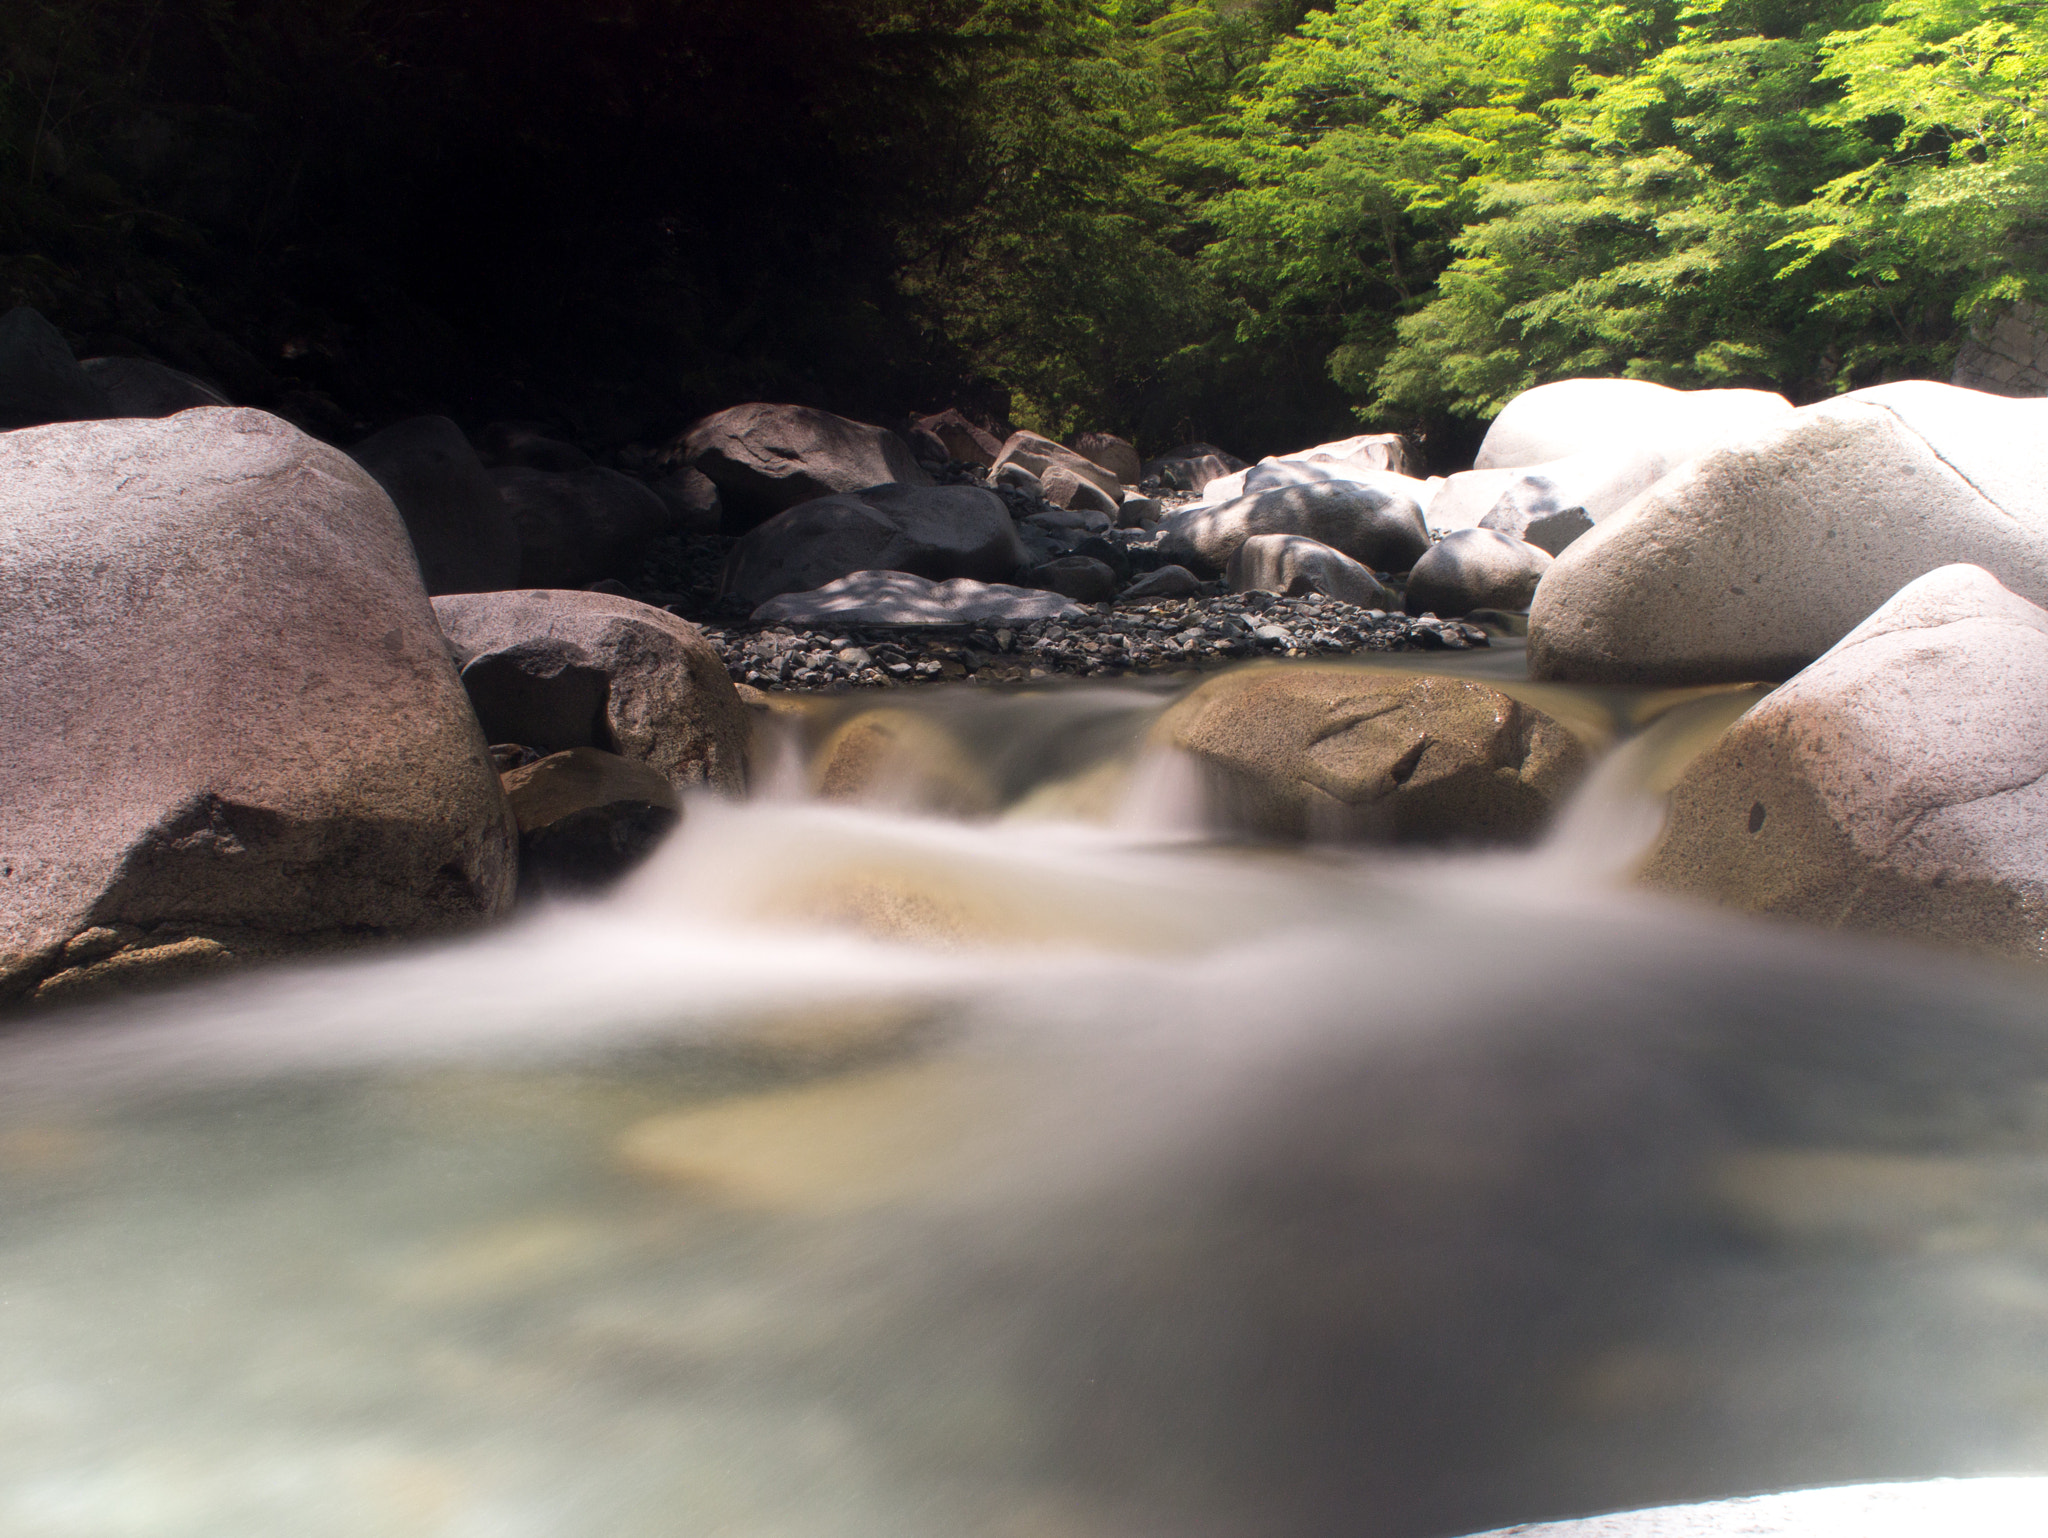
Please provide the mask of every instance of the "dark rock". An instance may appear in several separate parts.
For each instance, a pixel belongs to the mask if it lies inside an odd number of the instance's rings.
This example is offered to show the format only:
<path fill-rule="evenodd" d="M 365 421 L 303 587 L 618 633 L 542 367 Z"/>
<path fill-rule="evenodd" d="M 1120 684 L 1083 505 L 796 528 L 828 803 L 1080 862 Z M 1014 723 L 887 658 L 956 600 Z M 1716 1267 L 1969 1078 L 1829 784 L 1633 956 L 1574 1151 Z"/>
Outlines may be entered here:
<path fill-rule="evenodd" d="M 1087 431 L 1070 440 L 1069 446 L 1084 458 L 1109 470 L 1126 486 L 1136 486 L 1141 478 L 1142 462 L 1134 446 L 1126 440 L 1111 434 Z"/>
<path fill-rule="evenodd" d="M 734 533 L 801 503 L 837 493 L 855 492 L 887 483 L 926 487 L 933 483 L 901 437 L 884 429 L 802 406 L 752 403 L 723 410 L 692 425 L 681 439 L 684 460 L 716 484 Z"/>
<path fill-rule="evenodd" d="M 667 505 L 642 482 L 604 467 L 566 473 L 508 466 L 488 472 L 515 520 L 520 549 L 518 585 L 540 587 L 574 587 L 623 570 L 637 547 L 669 531 L 671 518 Z"/>
<path fill-rule="evenodd" d="M 462 431 L 447 417 L 420 417 L 394 424 L 356 445 L 349 454 L 378 482 L 398 509 L 411 538 L 429 594 L 498 590 L 517 581 L 520 563 L 519 533 L 512 512 Z"/>
<path fill-rule="evenodd" d="M 542 425 L 516 422 L 494 422 L 483 429 L 475 438 L 476 451 L 483 461 L 494 468 L 512 466 L 560 472 L 572 472 L 594 468 L 594 461 L 582 448 L 554 437 Z"/>
<path fill-rule="evenodd" d="M 1025 552 L 1006 507 L 998 496 L 979 487 L 875 486 L 858 496 L 846 494 L 818 498 L 780 513 L 741 538 L 728 558 L 722 591 L 754 607 L 779 594 L 812 591 L 856 571 L 897 570 L 935 579 L 964 577 L 986 582 L 1008 578 L 1025 563 Z"/>
<path fill-rule="evenodd" d="M 1405 606 L 1411 614 L 1433 613 L 1445 617 L 1460 617 L 1476 609 L 1527 610 L 1537 586 L 1551 564 L 1551 556 L 1537 547 L 1490 529 L 1456 530 L 1434 545 L 1413 568 L 1406 587 Z"/>
<path fill-rule="evenodd" d="M 1116 594 L 1117 576 L 1107 563 L 1086 556 L 1074 555 L 1060 558 L 1029 569 L 1018 579 L 1021 585 L 1056 592 L 1081 603 L 1106 602 Z"/>
<path fill-rule="evenodd" d="M 522 895 L 591 890 L 611 883 L 640 863 L 679 821 L 680 803 L 668 780 L 649 765 L 586 746 L 555 753 L 503 775 L 504 788 L 520 832 L 520 886 Z"/>
<path fill-rule="evenodd" d="M 0 632 L 12 663 L 0 705 L 0 852 L 0 996 L 18 997 L 64 967 L 63 947 L 88 928 L 128 925 L 145 936 L 125 975 L 170 974 L 203 952 L 217 960 L 460 927 L 504 910 L 513 889 L 515 837 L 495 771 L 424 592 L 405 528 L 382 489 L 346 455 L 259 411 L 209 408 L 165 418 L 84 422 L 27 429 L 0 439 L 0 526 L 37 531 L 0 554 Z"/>
<path fill-rule="evenodd" d="M 1126 602 L 1190 596 L 1200 591 L 1202 584 L 1195 574 L 1178 565 L 1165 565 L 1146 573 L 1135 580 L 1119 595 L 1121 600 Z"/>
<path fill-rule="evenodd" d="M 1261 590 L 1284 596 L 1301 596 L 1314 591 L 1366 608 L 1390 609 L 1399 606 L 1395 596 L 1365 566 L 1329 546 L 1301 535 L 1257 535 L 1245 541 L 1231 558 L 1225 575 L 1233 591 Z"/>
<path fill-rule="evenodd" d="M 1051 489 L 1047 474 L 1055 469 L 1065 470 L 1078 480 L 1089 483 L 1103 494 L 1112 513 L 1120 501 L 1122 484 L 1114 472 L 1041 435 L 1027 431 L 1018 431 L 1007 440 L 996 462 L 997 470 L 1015 463 L 1030 471 Z"/>
<path fill-rule="evenodd" d="M 108 418 L 117 415 L 110 400 L 80 365 L 60 332 L 35 310 L 21 305 L 0 318 L 0 431 L 51 423 Z"/>
<path fill-rule="evenodd" d="M 125 418 L 157 418 L 204 406 L 226 407 L 232 404 L 227 397 L 194 376 L 151 360 L 128 357 L 104 357 L 83 360 L 80 366 L 88 378 L 107 397 L 111 416 Z"/>
<path fill-rule="evenodd" d="M 950 458 L 959 462 L 986 467 L 993 466 L 1002 450 L 1001 441 L 955 409 L 948 408 L 940 412 L 916 419 L 915 425 L 939 439 Z"/>
<path fill-rule="evenodd" d="M 718 534 L 723 524 L 723 508 L 717 488 L 709 478 L 697 470 L 684 467 L 658 476 L 647 484 L 669 509 L 672 531 L 684 537 L 704 537 Z"/>

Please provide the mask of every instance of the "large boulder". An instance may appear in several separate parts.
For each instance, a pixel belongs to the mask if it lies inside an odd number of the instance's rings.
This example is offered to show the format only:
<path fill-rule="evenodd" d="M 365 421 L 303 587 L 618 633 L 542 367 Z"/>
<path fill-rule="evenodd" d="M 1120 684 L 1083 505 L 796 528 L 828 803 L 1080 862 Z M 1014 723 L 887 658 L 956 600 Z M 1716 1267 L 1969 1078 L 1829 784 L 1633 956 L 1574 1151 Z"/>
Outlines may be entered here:
<path fill-rule="evenodd" d="M 0 997 L 16 998 L 90 966 L 145 976 L 156 958 L 167 972 L 192 962 L 458 927 L 504 910 L 513 893 L 514 832 L 497 776 L 423 590 L 404 525 L 383 490 L 347 456 L 258 411 L 214 408 L 171 416 L 43 426 L 0 437 L 0 626 L 11 668 L 0 703 Z"/>
<path fill-rule="evenodd" d="M 784 510 L 815 498 L 893 483 L 915 486 L 931 486 L 931 477 L 917 463 L 906 441 L 891 431 L 810 407 L 752 402 L 720 411 L 693 424 L 681 438 L 683 459 L 717 485 L 725 511 L 736 529 L 749 527 Z"/>
<path fill-rule="evenodd" d="M 1315 539 L 1377 570 L 1406 571 L 1429 549 L 1429 534 L 1419 502 L 1410 494 L 1387 486 L 1335 481 L 1279 488 L 1243 497 L 1215 507 L 1197 505 L 1172 514 L 1164 523 L 1164 547 L 1181 563 L 1221 572 L 1244 541 L 1259 534 L 1296 534 Z"/>
<path fill-rule="evenodd" d="M 512 516 L 519 540 L 518 584 L 536 587 L 574 587 L 620 573 L 646 541 L 670 531 L 675 521 L 669 506 L 644 483 L 615 470 L 600 468 L 564 472 L 509 465 L 486 472 Z"/>
<path fill-rule="evenodd" d="M 36 310 L 21 305 L 0 318 L 0 431 L 44 424 L 112 417 L 117 414 L 108 398 L 81 367 L 61 333 Z"/>
<path fill-rule="evenodd" d="M 1687 770 L 1674 791 L 1668 825 L 1643 874 L 1649 885 L 1811 922 L 1946 942 L 2048 961 L 2048 734 L 2040 729 L 2040 702 L 2048 696 L 2048 614 L 1975 566 L 1950 564 L 1909 583 L 1811 666 L 1756 705 Z"/>
<path fill-rule="evenodd" d="M 1730 439 L 1749 436 L 1794 409 L 1784 397 L 1769 392 L 1740 389 L 1684 391 L 1640 380 L 1597 378 L 1561 380 L 1525 391 L 1509 402 L 1490 427 L 1475 459 L 1475 469 L 1518 468 L 1544 464 L 1589 450 L 1654 451 L 1673 467 Z"/>
<path fill-rule="evenodd" d="M 1001 442 L 955 408 L 946 409 L 914 420 L 915 428 L 934 436 L 952 460 L 984 467 L 993 466 L 1002 449 Z"/>
<path fill-rule="evenodd" d="M 1112 434 L 1100 432 L 1084 432 L 1071 439 L 1069 446 L 1082 457 L 1110 471 L 1126 486 L 1134 486 L 1142 479 L 1142 461 L 1135 447 L 1127 440 Z"/>
<path fill-rule="evenodd" d="M 748 721 L 722 659 L 693 624 L 631 599 L 584 591 L 540 590 L 453 595 L 435 599 L 433 605 L 479 717 L 492 742 L 518 743 L 545 755 L 590 746 L 648 764 L 680 790 L 701 786 L 732 794 L 744 789 Z"/>
<path fill-rule="evenodd" d="M 391 497 L 405 523 L 429 594 L 496 590 L 511 586 L 518 580 L 520 560 L 519 534 L 512 511 L 459 426 L 446 417 L 432 416 L 397 422 L 361 442 L 348 452 Z"/>
<path fill-rule="evenodd" d="M 105 357 L 82 360 L 80 367 L 88 379 L 106 396 L 109 417 L 165 417 L 187 409 L 210 406 L 223 407 L 233 404 L 221 392 L 192 375 L 151 360 L 131 357 Z"/>
<path fill-rule="evenodd" d="M 1104 561 L 1083 555 L 1070 555 L 1057 558 L 1026 570 L 1019 578 L 1019 585 L 1051 591 L 1084 604 L 1106 602 L 1114 597 L 1119 585 L 1116 571 Z"/>
<path fill-rule="evenodd" d="M 1264 591 L 1284 596 L 1300 596 L 1317 593 L 1365 608 L 1396 609 L 1399 601 L 1365 566 L 1327 545 L 1299 535 L 1271 534 L 1249 537 L 1230 559 L 1225 573 L 1229 586 L 1235 592 Z"/>
<path fill-rule="evenodd" d="M 2004 399 L 1935 383 L 1905 382 L 1864 390 L 1781 416 L 1765 429 L 1685 465 L 1567 549 L 1545 577 L 1531 609 L 1530 667 L 1534 677 L 1601 683 L 1694 683 L 1787 677 L 1814 660 L 1912 578 L 1959 559 L 1982 566 L 2030 601 L 2048 602 L 2048 402 Z"/>
<path fill-rule="evenodd" d="M 1360 434 L 1346 439 L 1316 445 L 1278 457 L 1278 461 L 1314 464 L 1341 470 L 1364 470 L 1390 472 L 1413 477 L 1420 467 L 1405 436 L 1397 433 Z"/>
<path fill-rule="evenodd" d="M 1154 727 L 1152 743 L 1192 755 L 1207 771 L 1212 811 L 1227 826 L 1265 836 L 1405 842 L 1517 842 L 1532 839 L 1586 766 L 1586 752 L 1575 737 L 1544 714 L 1471 679 L 1382 673 L 1331 665 L 1261 666 L 1236 670 L 1204 683 L 1169 709 Z"/>
<path fill-rule="evenodd" d="M 1488 529 L 1456 530 L 1437 543 L 1414 565 L 1405 590 L 1405 607 L 1410 614 L 1433 613 L 1445 618 L 1460 617 L 1476 609 L 1526 610 L 1552 560 L 1547 552 L 1522 540 Z"/>
<path fill-rule="evenodd" d="M 1432 533 L 1441 535 L 1462 528 L 1477 528 L 1524 472 L 1511 469 L 1489 469 L 1459 472 L 1446 478 L 1438 485 L 1425 505 L 1426 521 Z"/>
<path fill-rule="evenodd" d="M 751 615 L 754 623 L 804 626 L 1020 624 L 1040 620 L 1084 617 L 1088 611 L 1058 593 L 1004 584 L 990 584 L 962 578 L 935 583 L 912 574 L 892 570 L 858 571 L 814 591 L 785 594 L 762 603 Z"/>
<path fill-rule="evenodd" d="M 813 590 L 859 570 L 896 570 L 936 579 L 961 577 L 990 582 L 1010 577 L 1026 562 L 1026 554 L 1005 503 L 993 492 L 974 486 L 917 487 L 892 485 L 871 488 L 860 495 L 844 494 L 822 497 L 781 512 L 741 538 L 728 555 L 722 582 L 724 592 L 756 606 L 779 594 Z"/>
<path fill-rule="evenodd" d="M 997 470 L 1014 463 L 1031 472 L 1045 482 L 1049 471 L 1060 468 L 1082 481 L 1090 483 L 1105 495 L 1112 510 L 1121 499 L 1122 483 L 1113 471 L 1039 434 L 1020 430 L 1006 441 L 996 462 Z"/>

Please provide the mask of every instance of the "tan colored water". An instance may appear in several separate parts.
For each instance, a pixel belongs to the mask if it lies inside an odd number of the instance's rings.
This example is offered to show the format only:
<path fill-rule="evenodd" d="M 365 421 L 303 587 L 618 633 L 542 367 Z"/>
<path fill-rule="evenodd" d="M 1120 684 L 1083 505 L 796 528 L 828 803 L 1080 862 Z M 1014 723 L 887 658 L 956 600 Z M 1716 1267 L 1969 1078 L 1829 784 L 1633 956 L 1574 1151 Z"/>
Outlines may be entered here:
<path fill-rule="evenodd" d="M 971 820 L 917 810 L 928 761 L 881 783 L 872 806 L 817 802 L 806 757 L 841 721 L 799 722 L 780 778 L 747 806 L 705 805 L 623 893 L 458 945 L 265 976 L 12 1035 L 0 1053 L 0 1534 L 60 1538 L 553 1538 L 1282 1535 L 1416 1538 L 1632 1505 L 1841 1481 L 2048 1470 L 2048 994 L 2038 977 L 1906 948 L 1770 929 L 1645 898 L 1622 884 L 1676 767 L 1744 704 L 1741 695 L 1582 695 L 1552 705 L 1609 754 L 1548 845 L 1523 855 L 1414 855 L 1234 847 L 1204 837 L 1198 781 L 1136 746 L 1160 695 L 1113 688 L 917 704 L 981 803 Z"/>

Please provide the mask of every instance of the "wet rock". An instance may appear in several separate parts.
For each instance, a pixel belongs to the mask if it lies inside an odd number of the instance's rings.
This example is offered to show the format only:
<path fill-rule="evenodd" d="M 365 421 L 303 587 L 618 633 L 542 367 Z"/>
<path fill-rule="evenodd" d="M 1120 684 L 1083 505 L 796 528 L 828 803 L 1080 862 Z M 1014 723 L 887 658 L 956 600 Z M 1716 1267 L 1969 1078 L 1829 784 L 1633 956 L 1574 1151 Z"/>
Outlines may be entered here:
<path fill-rule="evenodd" d="M 1126 602 L 1191 596 L 1201 590 L 1201 580 L 1183 566 L 1168 564 L 1137 577 L 1120 595 L 1121 600 Z"/>
<path fill-rule="evenodd" d="M 1126 486 L 1136 486 L 1142 478 L 1142 462 L 1135 448 L 1129 441 L 1112 434 L 1097 432 L 1085 432 L 1070 440 L 1069 447 L 1084 458 L 1110 471 Z"/>
<path fill-rule="evenodd" d="M 640 863 L 679 821 L 680 802 L 668 778 L 648 764 L 586 746 L 555 753 L 504 774 L 503 785 L 520 833 L 520 886 L 522 895 L 590 890 L 609 884 Z"/>
<path fill-rule="evenodd" d="M 682 437 L 682 458 L 716 484 L 736 532 L 811 499 L 893 483 L 909 486 L 931 486 L 932 477 L 918 465 L 906 442 L 894 432 L 808 407 L 752 402 L 720 411 L 693 424 Z"/>
<path fill-rule="evenodd" d="M 1983 567 L 2029 601 L 2048 601 L 2048 401 L 2005 399 L 1935 383 L 1909 382 L 1874 387 L 1779 415 L 1756 434 L 1691 462 L 1657 484 L 1623 517 L 1606 521 L 1571 545 L 1545 577 L 1531 610 L 1530 664 L 1533 677 L 1587 682 L 1680 684 L 1787 677 L 1817 658 L 1914 577 L 1960 559 Z"/>
<path fill-rule="evenodd" d="M 44 424 L 112 417 L 117 415 L 108 397 L 81 367 L 60 332 L 37 311 L 21 305 L 0 318 L 0 431 Z"/>
<path fill-rule="evenodd" d="M 1591 450 L 1657 454 L 1671 467 L 1715 447 L 1725 440 L 1750 436 L 1793 409 L 1789 400 L 1770 392 L 1736 389 L 1684 391 L 1639 380 L 1586 378 L 1557 381 L 1525 391 L 1509 402 L 1490 427 L 1475 459 L 1475 469 L 1516 468 L 1540 465 Z"/>
<path fill-rule="evenodd" d="M 1404 603 L 1410 613 L 1460 617 L 1475 609 L 1526 610 L 1553 558 L 1533 545 L 1489 528 L 1454 531 L 1432 546 L 1415 565 L 1407 584 Z"/>
<path fill-rule="evenodd" d="M 0 804 L 0 996 L 17 997 L 63 967 L 63 946 L 87 929 L 126 926 L 162 939 L 166 926 L 229 951 L 310 949 L 357 938 L 454 929 L 503 911 L 515 880 L 513 831 L 494 769 L 423 590 L 407 532 L 383 490 L 348 457 L 261 411 L 211 408 L 164 417 L 30 427 L 0 440 L 0 631 L 12 662 L 0 705 L 6 761 Z"/>
<path fill-rule="evenodd" d="M 2048 615 L 1975 566 L 1950 565 L 1916 578 L 1799 675 L 1756 705 L 1689 768 L 1675 789 L 1666 831 L 1643 873 L 1645 883 L 1754 911 L 2048 961 L 2048 739 L 2039 728 L 2039 701 L 2048 695 Z"/>
<path fill-rule="evenodd" d="M 915 420 L 916 427 L 933 435 L 941 444 L 951 459 L 962 463 L 986 467 L 993 466 L 1001 453 L 1002 443 L 955 408 L 948 409 Z"/>
<path fill-rule="evenodd" d="M 1245 541 L 1231 558 L 1225 577 L 1233 591 L 1260 590 L 1291 597 L 1317 592 L 1366 608 L 1398 608 L 1398 599 L 1366 567 L 1326 545 L 1299 535 L 1257 535 Z"/>
<path fill-rule="evenodd" d="M 349 453 L 389 495 L 403 518 L 429 594 L 496 590 L 511 586 L 520 576 L 520 540 L 514 514 L 465 436 L 450 418 L 434 416 L 401 421 L 358 443 Z"/>
<path fill-rule="evenodd" d="M 87 377 L 106 397 L 111 417 L 157 418 L 204 406 L 226 407 L 232 404 L 225 395 L 190 374 L 147 359 L 127 357 L 104 357 L 83 360 L 80 365 Z"/>
<path fill-rule="evenodd" d="M 604 594 L 561 590 L 521 591 L 437 597 L 433 608 L 462 669 L 462 678 L 490 741 L 519 743 L 550 753 L 589 745 L 647 764 L 680 790 L 700 785 L 731 794 L 744 789 L 747 722 L 721 658 L 694 625 L 647 605 Z"/>
<path fill-rule="evenodd" d="M 739 601 L 755 607 L 781 594 L 810 592 L 857 572 L 893 570 L 933 579 L 961 577 L 985 582 L 1008 578 L 1025 564 L 1026 553 L 1002 499 L 984 489 L 970 486 L 916 487 L 892 485 L 872 488 L 858 496 L 847 494 L 819 498 L 784 511 L 743 536 L 728 558 L 723 590 Z"/>
<path fill-rule="evenodd" d="M 753 621 L 762 624 L 972 624 L 1013 623 L 1064 617 L 1077 606 L 1057 593 L 959 578 L 936 583 L 913 574 L 892 570 L 859 571 L 812 591 L 785 594 L 764 602 L 753 612 Z"/>
<path fill-rule="evenodd" d="M 987 773 L 975 763 L 957 738 L 926 713 L 879 707 L 861 712 L 835 729 L 814 757 L 813 784 L 822 799 L 959 816 L 991 815 L 1000 805 L 999 791 Z"/>
<path fill-rule="evenodd" d="M 544 588 L 579 586 L 626 568 L 638 546 L 669 531 L 672 519 L 666 504 L 643 483 L 606 467 L 564 472 L 513 466 L 486 471 L 512 515 L 520 542 L 518 585 Z"/>
<path fill-rule="evenodd" d="M 1237 499 L 1218 507 L 1195 507 L 1172 513 L 1164 526 L 1170 550 L 1195 569 L 1223 570 L 1244 540 L 1260 534 L 1293 534 L 1315 539 L 1376 570 L 1407 571 L 1430 546 L 1422 509 L 1413 497 L 1377 486 L 1348 482 L 1327 482 L 1272 490 Z"/>
<path fill-rule="evenodd" d="M 1438 676 L 1400 676 L 1332 666 L 1241 669 L 1207 682 L 1170 708 L 1153 729 L 1153 743 L 1194 756 L 1209 775 L 1212 809 L 1230 825 L 1261 836 L 1389 842 L 1524 842 L 1535 838 L 1566 791 L 1582 776 L 1588 757 L 1578 740 L 1548 716 L 1480 683 Z"/>
<path fill-rule="evenodd" d="M 1114 472 L 1051 440 L 1030 431 L 1018 431 L 1006 441 L 995 465 L 998 471 L 1009 465 L 1019 465 L 1038 477 L 1050 496 L 1049 473 L 1056 469 L 1065 471 L 1078 480 L 1089 483 L 1103 494 L 1112 514 L 1120 499 L 1123 486 Z"/>
<path fill-rule="evenodd" d="M 1115 572 L 1105 562 L 1085 556 L 1076 555 L 1057 559 L 1027 570 L 1020 578 L 1020 585 L 1052 591 L 1084 605 L 1107 601 L 1115 595 L 1118 586 Z"/>

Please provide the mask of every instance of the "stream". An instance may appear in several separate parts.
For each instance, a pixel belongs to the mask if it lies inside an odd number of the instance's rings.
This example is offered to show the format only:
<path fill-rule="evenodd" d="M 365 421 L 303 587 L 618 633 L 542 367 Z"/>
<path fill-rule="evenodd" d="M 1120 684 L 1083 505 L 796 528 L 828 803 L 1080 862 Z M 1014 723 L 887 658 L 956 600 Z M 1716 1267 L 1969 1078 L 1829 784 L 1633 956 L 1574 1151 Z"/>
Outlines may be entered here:
<path fill-rule="evenodd" d="M 1542 845 L 1512 852 L 1275 847 L 1219 837 L 1189 765 L 1142 751 L 1144 728 L 1184 682 L 868 693 L 776 715 L 749 802 L 698 801 L 651 861 L 605 898 L 543 906 L 484 936 L 269 972 L 10 1027 L 0 1051 L 0 1534 L 43 1538 L 1327 1538 L 1427 1538 L 1634 1506 L 1837 1483 L 2048 1471 L 2048 987 L 2032 970 L 1691 908 L 1627 886 L 1677 771 L 1760 691 L 1569 690 L 1521 683 L 1515 649 L 1371 662 L 1480 675 L 1550 712 L 1605 754 Z M 918 747 L 859 805 L 811 794 L 816 748 L 836 722 L 871 704 L 912 713 Z"/>

